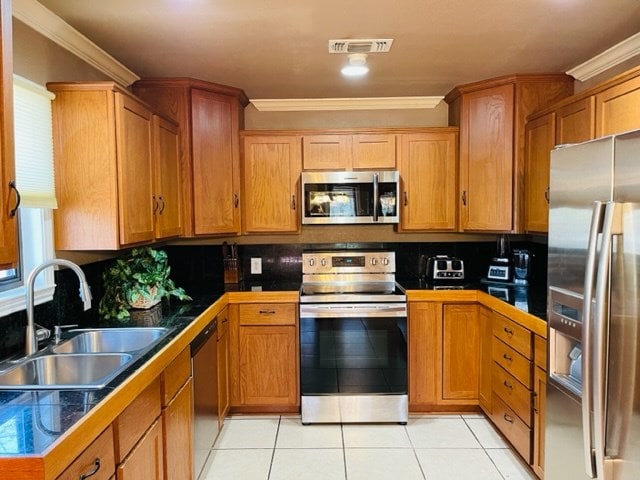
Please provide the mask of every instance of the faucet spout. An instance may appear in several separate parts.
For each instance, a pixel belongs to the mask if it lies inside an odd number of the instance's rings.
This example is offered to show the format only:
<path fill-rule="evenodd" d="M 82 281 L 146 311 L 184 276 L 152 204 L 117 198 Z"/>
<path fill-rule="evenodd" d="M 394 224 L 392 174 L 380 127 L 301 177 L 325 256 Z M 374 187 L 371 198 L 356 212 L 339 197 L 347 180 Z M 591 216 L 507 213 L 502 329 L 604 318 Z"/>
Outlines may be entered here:
<path fill-rule="evenodd" d="M 83 302 L 84 310 L 88 310 L 91 306 L 92 299 L 89 286 L 86 280 L 84 273 L 78 265 L 70 261 L 63 259 L 51 259 L 34 268 L 27 278 L 26 287 L 27 325 L 26 330 L 25 349 L 26 355 L 32 355 L 38 351 L 38 342 L 36 337 L 34 317 L 34 290 L 35 280 L 39 273 L 50 266 L 57 265 L 68 267 L 74 271 L 79 279 L 80 285 L 79 293 Z"/>

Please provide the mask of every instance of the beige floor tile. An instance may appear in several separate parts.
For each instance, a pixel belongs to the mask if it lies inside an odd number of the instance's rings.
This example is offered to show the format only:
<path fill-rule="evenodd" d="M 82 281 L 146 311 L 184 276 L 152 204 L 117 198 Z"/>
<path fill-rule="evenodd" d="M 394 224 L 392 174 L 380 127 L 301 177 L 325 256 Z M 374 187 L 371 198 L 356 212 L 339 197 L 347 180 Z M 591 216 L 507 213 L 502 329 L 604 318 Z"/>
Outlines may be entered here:
<path fill-rule="evenodd" d="M 522 460 L 512 451 L 508 449 L 491 449 L 486 451 L 500 472 L 506 480 L 535 480 L 536 476 L 525 466 Z"/>
<path fill-rule="evenodd" d="M 275 448 L 276 433 L 278 429 L 279 419 L 275 418 L 273 419 L 246 419 L 240 420 L 230 419 L 226 420 L 213 449 L 263 448 Z"/>
<path fill-rule="evenodd" d="M 489 421 L 483 418 L 465 418 L 465 421 L 483 448 L 510 448 L 506 442 L 497 432 Z"/>
<path fill-rule="evenodd" d="M 252 480 L 268 480 L 270 466 L 273 453 L 273 449 L 239 449 L 237 450 L 213 450 L 198 480 L 229 480 L 233 479 Z"/>
<path fill-rule="evenodd" d="M 341 425 L 337 424 L 324 424 L 302 425 L 299 418 L 282 418 L 278 432 L 276 448 L 343 448 Z"/>
<path fill-rule="evenodd" d="M 415 451 L 425 476 L 429 480 L 502 480 L 502 476 L 484 450 L 480 449 L 416 449 Z"/>
<path fill-rule="evenodd" d="M 410 420 L 406 427 L 409 437 L 414 448 L 479 448 L 481 447 L 466 424 L 461 418 L 457 419 L 441 418 L 435 418 L 431 419 L 420 419 Z"/>
<path fill-rule="evenodd" d="M 408 437 L 405 426 L 396 424 L 382 425 L 377 424 L 357 425 L 351 425 L 347 424 L 342 427 L 343 430 L 344 444 L 346 448 L 361 447 L 383 447 L 406 448 L 411 448 L 411 444 Z"/>
<path fill-rule="evenodd" d="M 347 475 L 348 480 L 387 480 L 391 479 L 404 480 L 422 480 L 426 477 L 424 477 L 413 449 L 393 448 L 386 448 L 382 449 L 372 448 L 346 448 L 345 452 Z"/>
<path fill-rule="evenodd" d="M 275 451 L 269 480 L 345 480 L 344 454 L 342 449 L 284 449 L 278 448 Z"/>

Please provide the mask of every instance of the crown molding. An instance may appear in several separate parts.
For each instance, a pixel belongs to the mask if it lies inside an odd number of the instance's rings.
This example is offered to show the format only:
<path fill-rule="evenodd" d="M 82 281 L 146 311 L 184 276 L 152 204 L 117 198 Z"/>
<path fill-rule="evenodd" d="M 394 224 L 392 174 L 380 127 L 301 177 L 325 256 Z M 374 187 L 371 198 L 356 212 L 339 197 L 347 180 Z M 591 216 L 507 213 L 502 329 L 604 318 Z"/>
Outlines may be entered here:
<path fill-rule="evenodd" d="M 141 78 L 126 67 L 74 28 L 41 4 L 35 0 L 13 0 L 12 12 L 14 17 L 83 60 L 95 68 L 102 72 L 121 85 L 127 87 Z"/>
<path fill-rule="evenodd" d="M 580 81 L 585 81 L 635 56 L 640 54 L 640 33 L 637 33 L 581 64 L 565 72 Z"/>
<path fill-rule="evenodd" d="M 444 96 L 429 96 L 427 97 L 380 97 L 358 98 L 320 98 L 298 99 L 251 99 L 250 101 L 258 111 L 325 111 L 348 110 L 369 110 L 392 109 L 430 109 L 436 107 L 442 100 Z"/>

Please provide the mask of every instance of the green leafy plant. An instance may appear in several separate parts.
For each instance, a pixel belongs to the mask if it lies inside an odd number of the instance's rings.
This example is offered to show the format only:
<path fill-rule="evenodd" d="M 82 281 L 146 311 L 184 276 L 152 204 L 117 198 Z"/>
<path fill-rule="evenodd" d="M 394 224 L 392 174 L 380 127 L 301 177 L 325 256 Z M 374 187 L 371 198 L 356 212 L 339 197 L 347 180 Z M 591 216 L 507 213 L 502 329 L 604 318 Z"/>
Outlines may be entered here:
<path fill-rule="evenodd" d="M 117 259 L 112 265 L 103 272 L 104 294 L 99 305 L 99 312 L 105 319 L 124 319 L 130 316 L 129 312 L 130 308 L 149 308 L 158 303 L 164 298 L 175 297 L 181 300 L 192 300 L 182 288 L 178 288 L 169 277 L 170 271 L 166 252 L 148 247 L 133 249 L 130 254 L 125 257 Z"/>

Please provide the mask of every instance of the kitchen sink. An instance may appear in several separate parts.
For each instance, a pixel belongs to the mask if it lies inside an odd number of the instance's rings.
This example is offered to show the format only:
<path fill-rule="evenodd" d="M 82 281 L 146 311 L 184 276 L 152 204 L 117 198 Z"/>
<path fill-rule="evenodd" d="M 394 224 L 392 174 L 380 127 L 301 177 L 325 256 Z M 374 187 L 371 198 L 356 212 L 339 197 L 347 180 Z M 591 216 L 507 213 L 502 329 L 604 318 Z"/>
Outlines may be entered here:
<path fill-rule="evenodd" d="M 128 363 L 134 359 L 133 355 L 126 353 L 118 353 L 94 354 L 49 354 L 28 358 L 0 373 L 0 390 L 51 389 L 99 389 L 105 386 L 122 371 L 127 367 Z"/>
<path fill-rule="evenodd" d="M 73 330 L 69 333 L 77 333 L 73 337 L 52 347 L 53 353 L 125 353 L 140 354 L 149 349 L 167 335 L 172 329 L 157 327 L 135 327 L 133 328 L 114 328 L 83 330 Z"/>

